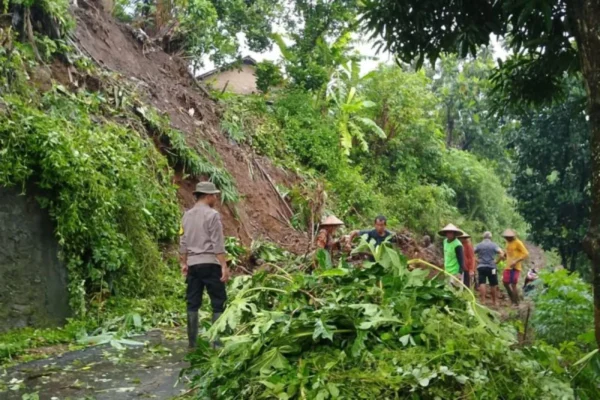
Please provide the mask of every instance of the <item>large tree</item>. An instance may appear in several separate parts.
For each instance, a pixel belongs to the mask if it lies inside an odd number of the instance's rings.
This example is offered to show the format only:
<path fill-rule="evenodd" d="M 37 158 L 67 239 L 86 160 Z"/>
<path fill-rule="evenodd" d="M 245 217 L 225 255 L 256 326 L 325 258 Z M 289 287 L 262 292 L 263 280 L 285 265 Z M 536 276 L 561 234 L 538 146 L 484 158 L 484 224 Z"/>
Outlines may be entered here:
<path fill-rule="evenodd" d="M 592 261 L 594 296 L 596 339 L 600 348 L 600 0 L 544 0 L 532 1 L 510 0 L 501 1 L 411 0 L 365 0 L 363 19 L 367 28 L 381 39 L 381 47 L 395 53 L 408 63 L 416 59 L 419 65 L 427 58 L 433 61 L 444 52 L 457 53 L 461 56 L 475 55 L 480 45 L 490 45 L 492 35 L 503 37 L 515 55 L 526 55 L 506 61 L 496 79 L 496 83 L 512 102 L 537 102 L 547 100 L 559 94 L 564 74 L 581 71 L 586 84 L 587 96 L 587 108 L 591 132 L 590 144 L 592 172 L 591 195 L 592 199 L 591 220 L 585 242 L 586 250 Z"/>
<path fill-rule="evenodd" d="M 563 265 L 573 272 L 576 268 L 582 252 L 582 244 L 589 222 L 590 186 L 589 127 L 586 120 L 585 109 L 585 91 L 578 80 L 571 79 L 564 82 L 570 87 L 569 96 L 563 101 L 547 106 L 526 110 L 515 115 L 514 129 L 508 129 L 509 143 L 513 148 L 515 165 L 512 193 L 518 200 L 518 208 L 521 214 L 530 225 L 531 239 L 548 250 L 556 249 L 560 255 Z"/>

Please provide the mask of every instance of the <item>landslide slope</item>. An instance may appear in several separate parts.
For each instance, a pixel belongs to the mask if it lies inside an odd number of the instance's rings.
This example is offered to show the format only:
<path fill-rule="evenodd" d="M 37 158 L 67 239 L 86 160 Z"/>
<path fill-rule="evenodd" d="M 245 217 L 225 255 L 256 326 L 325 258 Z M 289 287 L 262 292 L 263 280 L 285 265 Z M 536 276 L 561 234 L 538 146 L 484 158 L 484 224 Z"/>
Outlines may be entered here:
<path fill-rule="evenodd" d="M 308 236 L 295 230 L 282 218 L 281 214 L 286 215 L 285 207 L 274 186 L 278 184 L 291 185 L 298 179 L 295 175 L 275 166 L 267 159 L 258 156 L 228 139 L 220 130 L 219 106 L 192 77 L 184 61 L 136 38 L 135 31 L 128 26 L 117 22 L 103 10 L 101 1 L 87 1 L 72 9 L 77 23 L 74 35 L 75 44 L 101 67 L 119 74 L 133 82 L 146 102 L 168 116 L 172 126 L 185 134 L 188 144 L 197 148 L 199 142 L 204 141 L 209 143 L 215 148 L 223 162 L 223 166 L 234 177 L 241 201 L 234 205 L 223 205 L 219 208 L 223 216 L 225 235 L 239 237 L 246 246 L 254 239 L 264 238 L 277 243 L 288 250 L 299 254 L 307 250 Z M 182 207 L 189 208 L 193 203 L 192 191 L 196 181 L 185 177 L 179 172 L 176 177 L 176 182 L 179 186 L 178 194 Z M 53 68 L 55 80 L 64 81 L 68 79 L 67 74 L 57 73 L 57 68 Z"/>

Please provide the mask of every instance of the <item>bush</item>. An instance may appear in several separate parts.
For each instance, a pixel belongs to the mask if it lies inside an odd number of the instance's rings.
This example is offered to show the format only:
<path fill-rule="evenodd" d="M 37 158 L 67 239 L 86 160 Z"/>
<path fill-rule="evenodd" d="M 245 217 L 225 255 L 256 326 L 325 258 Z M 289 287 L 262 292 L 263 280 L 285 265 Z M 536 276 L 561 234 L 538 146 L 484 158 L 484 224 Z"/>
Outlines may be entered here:
<path fill-rule="evenodd" d="M 514 200 L 508 196 L 507 192 L 494 172 L 492 168 L 489 168 L 472 154 L 462 151 L 451 149 L 445 155 L 437 179 L 452 189 L 456 195 L 453 204 L 470 224 L 471 229 L 478 233 L 487 230 L 496 232 L 510 227 L 522 233 L 525 231 L 525 224 L 519 214 L 515 211 Z"/>
<path fill-rule="evenodd" d="M 264 61 L 257 64 L 255 73 L 256 77 L 256 84 L 258 89 L 263 93 L 267 93 L 271 87 L 277 87 L 283 84 L 284 80 L 283 76 L 279 67 L 271 61 Z"/>
<path fill-rule="evenodd" d="M 277 100 L 274 107 L 274 114 L 281 129 L 290 152 L 296 160 L 308 167 L 323 173 L 336 172 L 341 162 L 341 156 L 339 144 L 339 138 L 333 120 L 312 105 L 314 101 L 309 93 L 298 90 L 284 92 Z"/>
<path fill-rule="evenodd" d="M 208 332 L 197 352 L 191 356 L 191 368 L 198 372 L 192 383 L 200 398 L 358 399 L 390 399 L 394 398 L 441 399 L 457 398 L 476 399 L 573 399 L 573 394 L 567 383 L 551 371 L 512 347 L 515 342 L 513 331 L 500 325 L 466 293 L 451 290 L 444 281 L 427 279 L 428 271 L 420 269 L 410 270 L 396 251 L 380 246 L 374 253 L 376 261 L 355 269 L 343 264 L 338 268 L 330 268 L 322 254 L 318 254 L 319 268 L 311 275 L 281 271 L 275 274 L 263 272 L 249 277 L 237 277 L 232 285 L 230 306 Z M 225 348 L 215 352 L 208 343 L 220 336 Z"/>
<path fill-rule="evenodd" d="M 546 271 L 542 272 L 534 295 L 535 307 L 532 323 L 537 339 L 551 344 L 556 347 L 555 356 L 545 360 L 550 367 L 557 371 L 565 368 L 571 376 L 571 382 L 578 399 L 600 399 L 600 354 L 585 358 L 592 351 L 597 349 L 594 335 L 593 306 L 593 299 L 590 285 L 585 282 L 575 273 L 570 273 L 565 269 L 554 272 Z M 551 363 L 554 358 L 562 361 L 561 366 Z"/>
<path fill-rule="evenodd" d="M 397 191 L 395 196 L 391 197 L 389 207 L 395 214 L 399 216 L 401 224 L 414 231 L 421 232 L 425 232 L 431 235 L 438 231 L 440 227 L 445 221 L 456 220 L 459 216 L 458 212 L 455 208 L 451 206 L 454 193 L 451 189 L 446 186 L 439 186 L 433 185 L 420 185 L 412 187 L 405 191 Z"/>
<path fill-rule="evenodd" d="M 583 335 L 589 334 L 593 329 L 593 299 L 591 291 L 591 286 L 582 280 L 577 273 L 570 273 L 565 269 L 550 273 L 545 270 L 541 275 L 541 281 L 535 294 L 535 312 L 532 322 L 536 332 L 536 337 L 554 345 L 559 345 L 564 342 L 575 341 Z"/>

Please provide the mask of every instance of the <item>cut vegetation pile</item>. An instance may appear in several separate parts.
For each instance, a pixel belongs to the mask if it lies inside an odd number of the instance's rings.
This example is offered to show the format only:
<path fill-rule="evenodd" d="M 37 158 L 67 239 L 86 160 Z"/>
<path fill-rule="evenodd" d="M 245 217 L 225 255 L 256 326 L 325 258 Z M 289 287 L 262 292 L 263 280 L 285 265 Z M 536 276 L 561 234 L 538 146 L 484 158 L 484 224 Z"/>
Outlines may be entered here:
<path fill-rule="evenodd" d="M 515 337 L 513 329 L 502 326 L 488 310 L 477 304 L 471 292 L 451 290 L 443 279 L 427 279 L 428 271 L 410 268 L 404 258 L 394 250 L 382 246 L 374 253 L 376 262 L 365 262 L 359 269 L 343 263 L 333 268 L 323 253 L 318 256 L 319 267 L 310 275 L 277 269 L 275 273 L 261 272 L 251 276 L 238 277 L 232 285 L 230 306 L 206 335 L 206 340 L 192 358 L 192 369 L 200 371 L 194 383 L 199 398 L 254 399 L 258 398 L 303 399 L 357 398 L 382 399 L 412 398 L 417 399 L 525 399 L 567 399 L 573 397 L 569 384 L 542 366 L 537 357 L 545 357 L 540 349 L 535 356 L 513 348 Z M 216 351 L 208 344 L 219 337 L 225 347 Z"/>

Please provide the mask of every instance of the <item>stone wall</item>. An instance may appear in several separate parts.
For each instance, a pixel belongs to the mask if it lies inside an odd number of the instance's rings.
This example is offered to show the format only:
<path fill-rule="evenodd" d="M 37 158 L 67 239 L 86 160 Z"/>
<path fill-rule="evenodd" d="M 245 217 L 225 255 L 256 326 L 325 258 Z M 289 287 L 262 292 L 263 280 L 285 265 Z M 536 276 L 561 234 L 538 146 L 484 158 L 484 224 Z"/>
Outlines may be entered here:
<path fill-rule="evenodd" d="M 67 273 L 64 265 L 58 258 L 59 247 L 54 232 L 53 225 L 46 211 L 41 209 L 33 197 L 20 195 L 18 190 L 0 187 L 0 331 L 27 326 L 35 326 L 40 327 L 61 325 L 69 315 L 67 283 Z"/>

